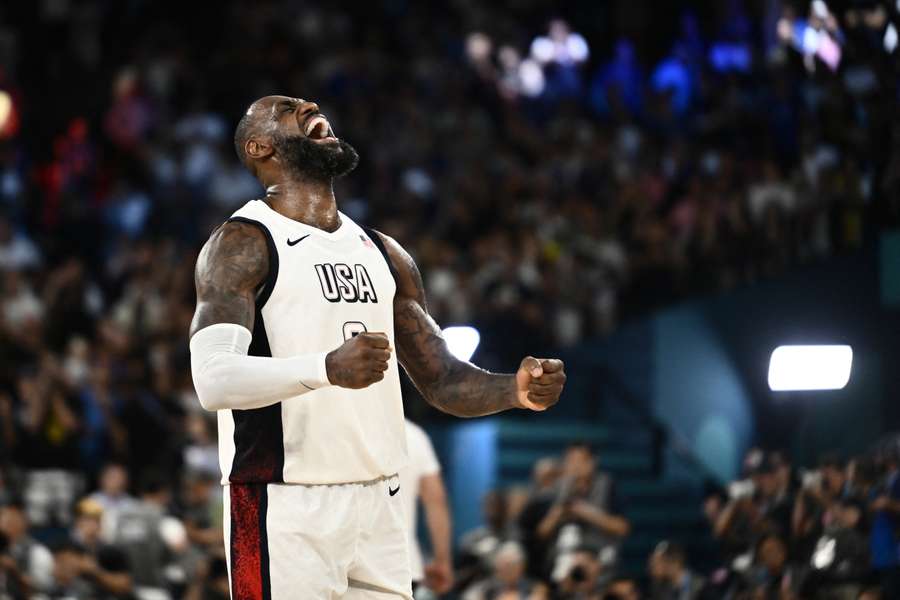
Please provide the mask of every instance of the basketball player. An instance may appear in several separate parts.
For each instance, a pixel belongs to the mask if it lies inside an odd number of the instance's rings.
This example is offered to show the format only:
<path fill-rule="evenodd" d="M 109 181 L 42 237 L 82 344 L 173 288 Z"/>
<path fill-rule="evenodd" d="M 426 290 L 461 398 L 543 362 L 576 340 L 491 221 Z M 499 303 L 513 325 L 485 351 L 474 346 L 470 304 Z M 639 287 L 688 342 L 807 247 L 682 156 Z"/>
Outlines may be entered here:
<path fill-rule="evenodd" d="M 199 255 L 196 270 L 197 305 L 191 328 L 192 374 L 199 399 L 205 409 L 218 411 L 220 458 L 225 492 L 225 524 L 232 597 L 237 600 L 411 597 L 410 566 L 398 474 L 405 461 L 404 421 L 398 375 L 401 364 L 430 405 L 461 418 L 487 415 L 514 408 L 542 411 L 558 401 L 565 379 L 561 360 L 524 358 L 515 374 L 492 374 L 453 357 L 427 309 L 421 277 L 412 257 L 391 238 L 356 224 L 337 209 L 331 182 L 355 168 L 359 156 L 349 144 L 335 137 L 329 122 L 314 102 L 272 95 L 252 103 L 236 129 L 235 146 L 241 160 L 266 188 L 266 198 L 248 202 L 212 234 Z"/>

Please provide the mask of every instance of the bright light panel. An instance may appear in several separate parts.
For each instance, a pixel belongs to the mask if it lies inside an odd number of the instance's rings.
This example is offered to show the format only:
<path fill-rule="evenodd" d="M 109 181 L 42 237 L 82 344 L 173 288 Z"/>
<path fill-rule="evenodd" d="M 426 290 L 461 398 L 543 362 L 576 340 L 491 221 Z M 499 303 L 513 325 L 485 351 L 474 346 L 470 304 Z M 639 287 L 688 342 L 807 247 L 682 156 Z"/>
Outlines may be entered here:
<path fill-rule="evenodd" d="M 454 356 L 461 360 L 466 361 L 470 360 L 477 348 L 480 342 L 480 334 L 475 328 L 468 326 L 454 326 L 443 329 L 443 335 L 450 351 Z"/>
<path fill-rule="evenodd" d="M 843 389 L 847 384 L 850 376 L 853 354 L 851 347 L 846 345 L 787 345 L 777 347 L 771 354 L 768 375 L 769 388 L 774 391 L 819 390 Z"/>

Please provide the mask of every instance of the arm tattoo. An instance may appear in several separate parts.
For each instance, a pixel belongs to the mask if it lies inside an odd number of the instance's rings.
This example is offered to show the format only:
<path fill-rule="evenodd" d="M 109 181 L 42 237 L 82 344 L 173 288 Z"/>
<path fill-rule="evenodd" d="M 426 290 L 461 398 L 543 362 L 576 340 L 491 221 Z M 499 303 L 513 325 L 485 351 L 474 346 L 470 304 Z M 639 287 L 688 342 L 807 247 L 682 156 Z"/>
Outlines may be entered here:
<path fill-rule="evenodd" d="M 262 233 L 255 226 L 238 222 L 227 222 L 215 230 L 201 251 L 195 268 L 195 282 L 197 294 L 197 307 L 191 324 L 190 335 L 209 325 L 220 323 L 234 323 L 253 330 L 255 307 L 255 293 L 267 276 L 269 265 L 268 249 Z"/>
<path fill-rule="evenodd" d="M 392 238 L 382 235 L 385 245 L 398 273 L 397 291 L 394 302 L 395 340 L 399 360 L 416 386 L 428 402 L 440 410 L 459 417 L 474 417 L 496 413 L 513 407 L 516 393 L 515 375 L 494 374 L 454 357 L 449 350 L 438 325 L 428 313 L 422 279 L 414 260 Z"/>

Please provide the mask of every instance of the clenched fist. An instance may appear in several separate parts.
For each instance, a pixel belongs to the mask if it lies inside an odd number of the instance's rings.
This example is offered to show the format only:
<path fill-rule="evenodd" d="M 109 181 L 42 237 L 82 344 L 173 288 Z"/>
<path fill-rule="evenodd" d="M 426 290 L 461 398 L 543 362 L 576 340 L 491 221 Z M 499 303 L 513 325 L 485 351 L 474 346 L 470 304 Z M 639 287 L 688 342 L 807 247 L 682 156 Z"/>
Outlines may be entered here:
<path fill-rule="evenodd" d="M 520 407 L 536 411 L 543 411 L 557 403 L 566 379 L 563 362 L 557 359 L 538 359 L 531 357 L 526 357 L 522 361 L 516 374 L 517 402 Z"/>
<path fill-rule="evenodd" d="M 388 361 L 391 355 L 391 350 L 388 338 L 384 333 L 375 333 L 363 332 L 353 337 L 326 356 L 326 370 L 329 382 L 337 386 L 353 389 L 360 389 L 382 380 L 388 367 Z"/>

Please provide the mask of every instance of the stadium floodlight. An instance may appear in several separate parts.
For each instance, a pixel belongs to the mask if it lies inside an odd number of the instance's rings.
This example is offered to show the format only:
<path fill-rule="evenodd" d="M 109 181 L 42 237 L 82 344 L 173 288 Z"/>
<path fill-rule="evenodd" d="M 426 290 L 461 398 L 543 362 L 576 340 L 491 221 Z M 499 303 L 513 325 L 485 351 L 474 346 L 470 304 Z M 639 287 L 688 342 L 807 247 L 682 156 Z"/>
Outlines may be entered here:
<path fill-rule="evenodd" d="M 443 335 L 450 351 L 455 357 L 461 360 L 466 361 L 470 360 L 477 348 L 480 342 L 480 334 L 476 329 L 470 326 L 454 326 L 443 329 Z"/>
<path fill-rule="evenodd" d="M 852 348 L 847 345 L 784 345 L 776 348 L 771 354 L 768 375 L 769 388 L 774 391 L 820 390 L 834 390 L 844 388 L 849 381 L 853 355 Z"/>

